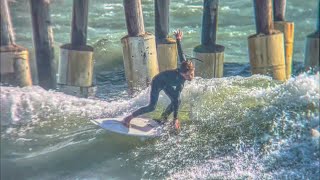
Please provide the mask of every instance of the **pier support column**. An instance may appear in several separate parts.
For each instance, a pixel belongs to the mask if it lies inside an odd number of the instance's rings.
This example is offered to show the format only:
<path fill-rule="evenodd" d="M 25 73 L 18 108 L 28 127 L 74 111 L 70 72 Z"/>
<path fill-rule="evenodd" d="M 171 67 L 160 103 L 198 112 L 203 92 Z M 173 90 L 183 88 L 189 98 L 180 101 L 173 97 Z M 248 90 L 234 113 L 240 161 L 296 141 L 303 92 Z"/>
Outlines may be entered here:
<path fill-rule="evenodd" d="M 156 48 L 154 35 L 150 34 L 145 34 L 144 36 L 136 37 L 130 37 L 128 36 L 121 39 L 123 47 L 123 53 L 125 72 L 127 80 L 128 85 L 130 90 L 139 90 L 144 87 L 147 87 L 150 83 L 153 77 L 159 73 Z"/>
<path fill-rule="evenodd" d="M 0 0 L 0 6 L 1 32 L 0 30 L 1 35 L 0 58 L 0 67 L 1 83 L 8 84 L 16 86 L 28 86 L 32 85 L 32 81 L 30 68 L 29 63 L 29 54 L 27 49 L 23 47 L 19 46 L 15 44 L 15 40 L 14 33 L 10 16 L 10 12 L 7 0 Z"/>
<path fill-rule="evenodd" d="M 254 35 L 249 37 L 248 40 L 250 56 L 250 61 L 252 74 L 262 74 L 269 75 L 278 80 L 286 80 L 286 76 L 284 56 L 283 35 L 281 32 L 267 36 L 263 35 L 264 36 Z"/>
<path fill-rule="evenodd" d="M 224 51 L 225 47 L 221 45 L 216 44 L 213 49 L 207 49 L 201 45 L 198 46 L 194 48 L 194 56 L 199 59 L 203 61 L 204 62 L 200 62 L 196 61 L 195 64 L 196 71 L 195 72 L 196 76 L 199 76 L 205 78 L 219 78 L 223 77 L 224 59 Z"/>
<path fill-rule="evenodd" d="M 155 75 L 159 73 L 159 68 L 157 58 L 157 53 L 156 49 L 155 36 L 149 33 L 145 33 L 144 26 L 141 4 L 141 0 L 123 0 L 126 19 L 126 24 L 128 32 L 128 35 L 122 38 L 121 40 L 123 47 L 123 58 L 125 70 L 125 73 L 130 93 L 147 87 L 150 83 L 152 79 Z"/>
<path fill-rule="evenodd" d="M 254 0 L 255 13 L 256 29 L 257 33 L 248 37 L 249 54 L 251 69 L 252 74 L 263 74 L 272 76 L 274 79 L 282 81 L 286 80 L 285 58 L 284 53 L 284 48 L 283 33 L 276 30 L 274 30 L 274 26 L 272 14 L 272 4 L 271 0 Z"/>
<path fill-rule="evenodd" d="M 320 34 L 319 32 L 315 32 L 315 33 L 308 35 L 306 40 L 305 57 L 305 62 L 304 60 L 306 70 L 310 70 L 311 69 L 314 71 L 319 71 L 319 57 L 320 59 L 319 52 L 320 47 L 319 44 L 320 38 Z"/>
<path fill-rule="evenodd" d="M 169 29 L 169 8 L 170 0 L 155 0 L 155 32 L 157 48 L 157 55 L 159 66 L 159 72 L 163 71 L 177 68 L 177 47 L 175 39 L 170 38 L 168 37 Z"/>
<path fill-rule="evenodd" d="M 178 58 L 176 41 L 175 40 L 171 38 L 167 38 L 167 41 L 165 42 L 161 42 L 157 43 L 157 55 L 159 67 L 159 71 L 161 72 L 166 70 L 175 69 L 177 68 L 177 58 Z"/>
<path fill-rule="evenodd" d="M 32 21 L 33 33 L 33 38 L 35 50 L 35 55 L 37 64 L 38 80 L 40 86 L 46 89 L 56 89 L 56 63 L 54 59 L 54 51 L 53 42 L 54 44 L 53 35 L 50 14 L 50 1 L 46 0 L 30 0 L 30 5 Z"/>
<path fill-rule="evenodd" d="M 204 0 L 203 9 L 202 28 L 201 45 L 194 48 L 194 56 L 204 62 L 195 62 L 195 68 L 196 68 L 195 72 L 196 76 L 199 76 L 205 78 L 218 78 L 223 77 L 224 52 L 224 46 L 216 44 L 216 39 L 218 19 L 218 8 L 219 0 Z"/>
<path fill-rule="evenodd" d="M 26 86 L 30 86 L 32 85 L 32 81 L 30 68 L 29 63 L 29 54 L 27 49 L 23 47 L 15 45 L 10 47 L 6 46 L 1 46 L 0 48 L 1 70 L 0 69 L 1 75 L 1 82 L 5 84 L 9 84 L 14 86 L 18 86 L 22 87 Z"/>
<path fill-rule="evenodd" d="M 88 10 L 88 6 L 89 0 L 73 0 L 73 14 L 71 36 L 71 44 L 67 44 L 60 46 L 60 55 L 58 71 L 58 79 L 59 89 L 67 94 L 71 94 L 83 97 L 87 97 L 93 95 L 94 91 L 93 80 L 93 47 L 86 45 L 87 37 L 87 28 Z"/>
<path fill-rule="evenodd" d="M 285 16 L 286 0 L 274 0 L 273 6 L 274 18 L 274 28 L 280 31 L 284 34 L 285 61 L 286 71 L 286 79 L 288 79 L 291 77 L 292 67 L 293 48 L 294 44 L 294 23 L 292 22 L 285 21 Z"/>
<path fill-rule="evenodd" d="M 305 57 L 305 62 L 304 60 L 306 70 L 310 70 L 311 69 L 314 71 L 319 71 L 319 62 L 320 56 L 319 58 L 319 53 L 320 45 L 319 47 L 320 35 L 320 2 L 318 2 L 318 10 L 317 25 L 316 32 L 313 33 L 308 35 L 306 40 Z"/>

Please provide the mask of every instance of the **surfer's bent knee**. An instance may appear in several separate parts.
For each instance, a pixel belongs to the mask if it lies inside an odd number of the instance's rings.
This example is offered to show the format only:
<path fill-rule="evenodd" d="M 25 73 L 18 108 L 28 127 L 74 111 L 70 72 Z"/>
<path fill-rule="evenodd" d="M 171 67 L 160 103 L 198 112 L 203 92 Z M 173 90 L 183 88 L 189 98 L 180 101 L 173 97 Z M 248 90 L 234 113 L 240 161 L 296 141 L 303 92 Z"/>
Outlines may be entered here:
<path fill-rule="evenodd" d="M 181 103 L 181 99 L 177 99 L 172 101 L 173 104 L 177 104 L 180 105 Z"/>

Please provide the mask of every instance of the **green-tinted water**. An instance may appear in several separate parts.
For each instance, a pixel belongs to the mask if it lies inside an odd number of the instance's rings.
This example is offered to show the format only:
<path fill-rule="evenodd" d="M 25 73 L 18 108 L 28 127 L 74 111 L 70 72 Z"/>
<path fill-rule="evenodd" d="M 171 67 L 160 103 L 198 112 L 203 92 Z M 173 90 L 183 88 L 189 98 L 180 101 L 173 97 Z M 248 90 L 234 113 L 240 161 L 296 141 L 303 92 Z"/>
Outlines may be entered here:
<path fill-rule="evenodd" d="M 132 98 L 126 92 L 126 85 L 122 65 L 122 49 L 120 40 L 126 33 L 122 1 L 112 0 L 91 0 L 89 10 L 88 44 L 95 46 L 97 96 L 86 99 L 69 96 L 58 92 L 46 91 L 39 87 L 18 88 L 1 86 L 1 179 L 126 179 L 317 179 L 320 174 L 319 133 L 319 75 L 299 74 L 303 60 L 305 36 L 315 30 L 316 20 L 316 0 L 303 1 L 293 0 L 287 2 L 287 20 L 295 22 L 294 71 L 296 76 L 285 83 L 280 83 L 265 76 L 250 76 L 247 51 L 247 37 L 255 32 L 252 1 L 234 1 L 228 0 L 220 1 L 219 16 L 218 43 L 225 46 L 225 77 L 217 79 L 198 79 L 186 84 L 182 94 L 182 131 L 179 135 L 165 134 L 160 138 L 152 140 L 143 140 L 110 133 L 90 123 L 89 119 L 105 116 L 123 116 L 148 102 L 148 89 L 138 93 Z M 202 0 L 172 0 L 170 8 L 170 31 L 180 27 L 185 33 L 183 44 L 185 51 L 190 55 L 194 46 L 199 45 L 201 28 Z M 72 1 L 66 0 L 52 1 L 51 10 L 55 43 L 56 47 L 69 41 Z M 16 34 L 17 43 L 32 49 L 32 37 L 29 7 L 21 0 L 11 3 L 11 11 Z M 154 33 L 153 0 L 142 0 L 146 30 Z M 157 116 L 170 101 L 163 93 L 156 112 L 148 115 Z M 59 55 L 59 47 L 54 50 Z"/>

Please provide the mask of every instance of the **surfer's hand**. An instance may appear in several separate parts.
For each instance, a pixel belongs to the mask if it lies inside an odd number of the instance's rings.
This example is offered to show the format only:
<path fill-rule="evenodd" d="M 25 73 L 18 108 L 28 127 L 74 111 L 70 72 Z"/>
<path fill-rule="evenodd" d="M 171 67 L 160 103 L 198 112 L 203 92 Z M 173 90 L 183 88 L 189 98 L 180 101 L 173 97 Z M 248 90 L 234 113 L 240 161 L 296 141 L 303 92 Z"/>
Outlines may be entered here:
<path fill-rule="evenodd" d="M 180 123 L 178 119 L 176 119 L 178 118 L 174 119 L 174 126 L 176 130 L 180 130 Z"/>
<path fill-rule="evenodd" d="M 176 29 L 178 30 L 174 31 L 174 35 L 177 40 L 181 40 L 183 36 L 183 33 L 180 29 Z"/>

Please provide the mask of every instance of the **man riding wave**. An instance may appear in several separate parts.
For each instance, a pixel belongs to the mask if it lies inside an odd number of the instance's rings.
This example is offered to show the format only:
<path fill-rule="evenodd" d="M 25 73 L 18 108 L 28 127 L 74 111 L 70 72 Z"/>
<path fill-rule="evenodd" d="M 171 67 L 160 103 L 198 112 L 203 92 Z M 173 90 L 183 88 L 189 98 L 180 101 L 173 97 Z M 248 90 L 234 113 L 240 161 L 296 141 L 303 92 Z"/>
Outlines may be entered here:
<path fill-rule="evenodd" d="M 150 101 L 148 105 L 144 107 L 142 107 L 135 111 L 131 114 L 123 119 L 122 123 L 129 128 L 130 122 L 133 118 L 143 114 L 151 112 L 155 110 L 158 100 L 160 92 L 162 89 L 169 98 L 170 98 L 171 102 L 162 114 L 161 118 L 165 123 L 167 120 L 169 115 L 173 112 L 173 122 L 174 126 L 177 130 L 180 129 L 180 125 L 178 117 L 178 112 L 181 101 L 180 96 L 182 90 L 184 86 L 185 80 L 191 81 L 194 77 L 194 67 L 192 61 L 186 60 L 185 56 L 182 51 L 181 42 L 183 34 L 181 30 L 177 30 L 174 34 L 176 38 L 178 53 L 181 64 L 179 68 L 172 70 L 168 70 L 161 72 L 152 79 L 151 86 L 150 97 Z"/>

